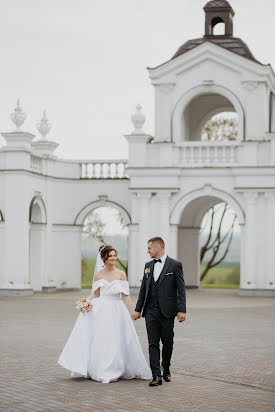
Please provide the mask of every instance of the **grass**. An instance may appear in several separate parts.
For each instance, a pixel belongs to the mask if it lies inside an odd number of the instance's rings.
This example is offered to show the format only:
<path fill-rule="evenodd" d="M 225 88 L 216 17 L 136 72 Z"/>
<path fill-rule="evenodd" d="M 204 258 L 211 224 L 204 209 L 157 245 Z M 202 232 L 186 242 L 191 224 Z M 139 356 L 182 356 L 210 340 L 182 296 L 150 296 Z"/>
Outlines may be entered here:
<path fill-rule="evenodd" d="M 223 262 L 222 264 L 214 268 L 209 271 L 201 284 L 201 288 L 231 289 L 239 289 L 240 269 L 240 265 L 236 262 Z M 96 259 L 82 259 L 82 289 L 91 289 L 92 285 L 93 276 Z M 201 274 L 205 266 L 201 264 Z M 116 267 L 123 270 L 119 264 L 116 264 Z M 123 261 L 123 264 L 127 265 L 127 261 Z"/>
<path fill-rule="evenodd" d="M 80 286 L 84 289 L 91 289 L 92 285 L 94 270 L 96 259 L 84 258 L 86 259 L 82 259 L 81 265 L 82 273 L 82 286 Z M 118 262 L 115 266 L 119 269 L 124 270 Z M 127 261 L 122 260 L 123 264 L 126 265 Z"/>
<path fill-rule="evenodd" d="M 238 289 L 240 284 L 240 267 L 239 263 L 235 262 L 225 262 L 220 265 L 211 269 L 207 274 L 201 284 L 201 288 L 213 288 L 234 289 Z M 201 274 L 205 266 L 206 265 L 201 265 Z"/>

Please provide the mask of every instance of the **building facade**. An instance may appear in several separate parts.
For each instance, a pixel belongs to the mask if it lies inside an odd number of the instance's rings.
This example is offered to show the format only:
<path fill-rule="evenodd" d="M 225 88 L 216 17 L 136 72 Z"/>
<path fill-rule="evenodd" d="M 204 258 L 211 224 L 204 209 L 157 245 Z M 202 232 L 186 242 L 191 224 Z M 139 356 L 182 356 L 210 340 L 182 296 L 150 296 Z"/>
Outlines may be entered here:
<path fill-rule="evenodd" d="M 129 282 L 132 287 L 138 287 L 143 274 L 144 263 L 148 258 L 146 251 L 147 239 L 157 235 L 165 238 L 168 255 L 183 261 L 186 285 L 192 287 L 200 287 L 199 233 L 203 217 L 210 207 L 223 201 L 228 203 L 237 215 L 241 230 L 241 283 L 239 293 L 246 295 L 275 295 L 275 78 L 272 68 L 257 61 L 243 41 L 233 36 L 233 10 L 226 0 L 212 0 L 205 5 L 205 34 L 202 38 L 190 40 L 183 44 L 171 59 L 157 67 L 148 69 L 155 95 L 155 136 L 148 136 L 143 130 L 145 119 L 140 106 L 132 117 L 134 131 L 126 137 L 129 147 L 128 159 L 95 161 L 87 159 L 71 161 L 57 158 L 54 154 L 57 144 L 46 138 L 49 126 L 45 115 L 38 126 L 42 137 L 37 141 L 33 141 L 35 136 L 20 130 L 25 117 L 19 102 L 12 116 L 16 127 L 15 132 L 3 133 L 6 144 L 0 151 L 0 295 L 29 294 L 35 291 L 53 291 L 57 289 L 79 288 L 81 284 L 81 263 L 80 238 L 85 218 L 94 209 L 101 206 L 115 207 L 121 212 L 129 229 Z M 238 137 L 232 141 L 202 141 L 201 135 L 204 124 L 215 115 L 224 112 L 236 112 L 238 119 Z M 213 34 L 218 23 L 223 23 L 225 30 L 223 35 Z"/>

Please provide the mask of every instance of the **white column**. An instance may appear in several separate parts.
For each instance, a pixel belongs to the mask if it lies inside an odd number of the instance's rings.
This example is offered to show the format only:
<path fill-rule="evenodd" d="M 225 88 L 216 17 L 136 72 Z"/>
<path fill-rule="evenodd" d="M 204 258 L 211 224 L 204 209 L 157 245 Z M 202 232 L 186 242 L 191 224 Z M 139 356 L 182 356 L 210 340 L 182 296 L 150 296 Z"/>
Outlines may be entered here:
<path fill-rule="evenodd" d="M 6 176 L 4 193 L 5 205 L 5 252 L 3 269 L 4 273 L 1 275 L 0 294 L 33 294 L 29 282 L 29 214 L 28 177 L 23 174 L 14 173 Z"/>
<path fill-rule="evenodd" d="M 131 209 L 132 223 L 128 225 L 129 231 L 128 256 L 128 277 L 129 283 L 131 287 L 139 287 L 143 272 L 144 260 L 148 258 L 144 255 L 146 249 L 146 245 L 144 245 L 145 240 L 144 237 L 142 239 L 142 231 L 144 231 L 144 227 L 146 224 L 147 215 L 141 211 L 142 202 L 146 202 L 146 198 L 148 197 L 148 193 L 143 193 L 131 192 Z M 143 213 L 145 216 L 141 217 Z M 142 206 L 146 209 L 145 205 Z"/>
<path fill-rule="evenodd" d="M 242 244 L 243 254 L 243 264 L 240 289 L 256 289 L 257 265 L 257 259 L 259 251 L 257 249 L 257 224 L 256 213 L 258 193 L 256 192 L 245 192 L 246 206 L 246 219 Z"/>
<path fill-rule="evenodd" d="M 158 192 L 157 193 L 157 199 L 158 207 L 153 212 L 155 215 L 156 213 L 155 218 L 157 217 L 158 227 L 158 232 L 154 235 L 162 237 L 166 245 L 166 252 L 171 254 L 171 246 L 169 243 L 170 239 L 170 235 L 169 212 L 169 205 L 170 191 L 160 191 Z"/>
<path fill-rule="evenodd" d="M 265 244 L 266 256 L 267 265 L 266 266 L 267 271 L 266 274 L 265 285 L 264 285 L 266 289 L 275 289 L 275 255 L 274 251 L 275 239 L 275 193 L 269 193 L 264 194 L 267 201 L 267 212 L 266 219 L 267 223 L 266 228 L 266 240 Z"/>
<path fill-rule="evenodd" d="M 245 229 L 246 229 L 245 224 L 239 224 L 240 228 L 240 287 L 242 290 L 245 286 L 245 272 L 246 274 L 245 267 L 246 252 L 245 243 L 246 239 L 245 232 L 246 234 Z"/>
<path fill-rule="evenodd" d="M 42 276 L 42 291 L 45 292 L 55 292 L 56 290 L 56 280 L 53 275 L 54 273 L 51 269 L 52 256 L 51 253 L 52 248 L 51 246 L 53 241 L 52 236 L 52 225 L 48 223 L 44 234 L 43 246 L 42 250 L 43 264 L 44 268 Z M 51 211 L 50 205 L 48 205 L 48 219 L 50 216 L 50 209 Z"/>
<path fill-rule="evenodd" d="M 140 279 L 143 277 L 140 275 L 139 264 L 140 266 L 139 259 L 138 247 L 139 245 L 139 225 L 137 224 L 129 224 L 128 227 L 129 234 L 128 247 L 128 277 L 129 285 L 132 287 L 140 286 Z"/>
<path fill-rule="evenodd" d="M 170 233 L 169 252 L 169 256 L 177 260 L 179 260 L 178 255 L 178 225 L 174 224 L 170 225 Z"/>
<path fill-rule="evenodd" d="M 140 192 L 138 194 L 140 210 L 139 220 L 140 234 L 139 239 L 140 237 L 141 244 L 140 242 L 141 247 L 143 258 L 148 260 L 148 256 L 146 252 L 147 250 L 147 244 L 151 227 L 150 220 L 150 208 L 151 192 Z"/>
<path fill-rule="evenodd" d="M 171 141 L 171 126 L 172 94 L 174 86 L 174 83 L 167 83 L 165 84 L 155 84 L 155 141 Z"/>
<path fill-rule="evenodd" d="M 44 253 L 45 247 L 45 224 L 37 223 L 30 223 L 30 233 L 29 231 L 30 238 L 30 258 L 29 279 L 31 288 L 35 291 L 42 291 L 42 286 L 44 281 L 45 275 L 45 265 L 46 257 Z"/>
<path fill-rule="evenodd" d="M 81 241 L 80 243 L 82 229 L 82 225 L 73 225 L 53 224 L 52 227 L 51 248 L 49 253 L 50 257 L 49 268 L 49 272 L 56 285 L 57 288 L 64 289 L 77 289 L 81 288 Z"/>
<path fill-rule="evenodd" d="M 184 276 L 186 285 L 190 287 L 200 287 L 200 251 L 199 244 L 200 228 L 192 227 L 179 227 L 179 242 L 178 251 L 179 259 L 183 264 Z"/>

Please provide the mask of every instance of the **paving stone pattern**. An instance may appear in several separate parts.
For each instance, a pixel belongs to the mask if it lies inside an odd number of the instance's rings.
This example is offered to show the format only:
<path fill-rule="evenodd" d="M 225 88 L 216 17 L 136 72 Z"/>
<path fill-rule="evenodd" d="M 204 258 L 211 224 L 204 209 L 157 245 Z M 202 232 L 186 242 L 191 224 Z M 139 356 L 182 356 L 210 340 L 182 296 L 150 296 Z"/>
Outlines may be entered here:
<path fill-rule="evenodd" d="M 94 412 L 101 411 L 131 412 L 135 411 L 166 412 L 170 411 L 211 412 L 275 412 L 275 298 L 238 297 L 236 291 L 200 290 L 187 290 L 187 320 L 182 324 L 176 323 L 171 383 L 165 383 L 160 387 L 150 388 L 147 381 L 137 380 L 123 381 L 105 384 L 83 379 L 71 379 L 69 372 L 56 363 L 60 353 L 68 337 L 77 316 L 74 306 L 74 300 L 87 295 L 87 291 L 65 292 L 49 294 L 36 294 L 31 297 L 0 298 L 0 411 L 90 411 Z M 148 360 L 146 329 L 144 319 L 134 322 L 145 354 Z"/>

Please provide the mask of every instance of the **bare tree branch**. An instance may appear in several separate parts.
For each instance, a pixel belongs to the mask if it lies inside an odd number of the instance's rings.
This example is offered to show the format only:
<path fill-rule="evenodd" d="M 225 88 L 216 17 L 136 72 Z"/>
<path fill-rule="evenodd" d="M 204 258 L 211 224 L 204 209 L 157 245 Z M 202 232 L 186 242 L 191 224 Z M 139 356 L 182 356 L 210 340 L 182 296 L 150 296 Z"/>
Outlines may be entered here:
<path fill-rule="evenodd" d="M 211 243 L 208 242 L 205 243 L 201 249 L 201 256 L 204 256 L 207 251 L 212 250 L 212 255 L 205 267 L 200 277 L 201 282 L 203 280 L 209 271 L 211 269 L 221 263 L 225 258 L 229 250 L 231 244 L 234 231 L 234 228 L 237 217 L 236 214 L 233 214 L 233 220 L 230 227 L 227 231 L 223 237 L 222 234 L 222 224 L 224 220 L 225 215 L 229 208 L 229 204 L 223 204 L 223 209 L 222 214 L 219 221 L 218 228 L 217 232 L 214 239 Z M 229 235 L 228 243 L 220 259 L 216 260 L 222 244 L 225 242 Z M 213 207 L 215 208 L 211 208 L 211 219 L 214 220 L 217 212 L 217 208 Z M 210 237 L 210 233 L 207 240 L 212 236 L 212 232 Z M 213 229 L 213 225 L 212 224 L 211 233 Z M 208 243 L 207 247 L 206 243 Z"/>
<path fill-rule="evenodd" d="M 208 237 L 205 243 L 202 247 L 200 253 L 200 261 L 202 261 L 206 252 L 207 252 L 209 243 L 211 239 L 213 227 L 215 211 L 213 206 L 210 210 L 211 219 L 209 232 Z"/>

